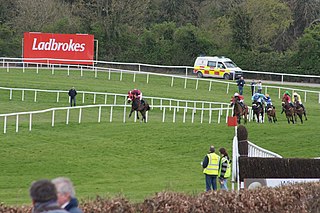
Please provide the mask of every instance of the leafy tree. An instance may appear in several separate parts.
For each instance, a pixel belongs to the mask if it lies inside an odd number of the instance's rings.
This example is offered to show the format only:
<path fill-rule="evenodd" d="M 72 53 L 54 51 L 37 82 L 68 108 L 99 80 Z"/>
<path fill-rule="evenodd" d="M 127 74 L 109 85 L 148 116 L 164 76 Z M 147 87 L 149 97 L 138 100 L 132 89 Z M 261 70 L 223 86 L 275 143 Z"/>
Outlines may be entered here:
<path fill-rule="evenodd" d="M 232 32 L 232 40 L 235 46 L 241 49 L 247 50 L 251 50 L 252 46 L 253 39 L 252 30 L 252 22 L 253 22 L 252 18 L 246 11 L 243 7 L 239 7 L 234 9 L 233 17 L 232 15 L 231 18 L 231 22 L 230 20 Z"/>
<path fill-rule="evenodd" d="M 299 39 L 298 40 L 298 51 L 294 58 L 295 63 L 298 67 L 301 71 L 302 69 L 304 73 L 315 74 L 319 75 L 320 73 L 320 24 L 318 24 L 306 29 L 304 35 Z"/>

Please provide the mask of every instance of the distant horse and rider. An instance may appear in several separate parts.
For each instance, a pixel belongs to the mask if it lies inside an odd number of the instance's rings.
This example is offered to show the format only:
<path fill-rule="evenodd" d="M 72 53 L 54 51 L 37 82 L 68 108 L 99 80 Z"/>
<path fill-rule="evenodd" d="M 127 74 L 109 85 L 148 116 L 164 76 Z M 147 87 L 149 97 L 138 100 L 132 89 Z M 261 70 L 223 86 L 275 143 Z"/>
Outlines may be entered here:
<path fill-rule="evenodd" d="M 128 103 L 132 103 L 132 107 L 130 112 L 129 115 L 129 119 L 134 111 L 137 111 L 137 119 L 139 119 L 139 115 L 138 112 L 140 112 L 142 116 L 142 118 L 141 123 L 142 121 L 146 122 L 146 112 L 151 109 L 150 108 L 149 104 L 143 99 L 142 98 L 142 94 L 140 90 L 137 89 L 131 90 L 128 92 L 127 101 Z"/>
<path fill-rule="evenodd" d="M 237 116 L 237 123 L 240 124 L 241 122 L 241 118 L 245 119 L 244 120 L 244 124 L 248 123 L 247 122 L 248 112 L 248 106 L 245 105 L 243 101 L 243 96 L 238 94 L 239 93 L 235 93 L 230 102 L 230 106 L 232 107 L 233 105 L 233 116 Z"/>
<path fill-rule="evenodd" d="M 276 115 L 276 111 L 275 107 L 274 107 L 271 99 L 269 94 L 266 94 L 265 96 L 265 100 L 266 104 L 265 111 L 268 117 L 268 121 L 271 123 L 276 123 L 277 119 Z"/>
<path fill-rule="evenodd" d="M 297 122 L 297 116 L 299 117 L 302 124 L 303 124 L 302 114 L 303 115 L 304 115 L 306 121 L 307 119 L 307 117 L 305 108 L 303 104 L 302 103 L 300 95 L 298 93 L 294 92 L 293 94 L 293 98 L 295 110 L 295 122 Z"/>
<path fill-rule="evenodd" d="M 295 114 L 295 108 L 291 101 L 291 96 L 289 92 L 287 91 L 286 91 L 283 96 L 282 99 L 282 110 L 281 115 L 284 111 L 286 116 L 288 124 L 290 124 L 290 122 L 295 123 L 295 118 L 294 120 Z"/>
<path fill-rule="evenodd" d="M 266 99 L 265 95 L 264 95 L 260 93 L 255 93 L 252 97 L 252 107 L 253 115 L 253 119 L 254 121 L 256 116 L 256 118 L 258 123 L 263 123 L 264 121 L 264 108 L 263 103 Z M 261 119 L 260 121 L 260 117 L 261 115 Z"/>

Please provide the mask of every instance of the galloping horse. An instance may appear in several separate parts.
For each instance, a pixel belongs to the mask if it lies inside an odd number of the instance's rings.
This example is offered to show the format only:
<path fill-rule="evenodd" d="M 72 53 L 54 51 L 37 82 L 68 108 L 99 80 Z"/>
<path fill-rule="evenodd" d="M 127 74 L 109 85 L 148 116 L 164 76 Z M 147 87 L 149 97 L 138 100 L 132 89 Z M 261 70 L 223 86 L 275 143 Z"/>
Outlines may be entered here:
<path fill-rule="evenodd" d="M 298 115 L 302 124 L 303 124 L 302 114 L 303 115 L 304 115 L 306 121 L 307 119 L 306 113 L 305 111 L 301 105 L 300 105 L 299 101 L 296 100 L 294 103 L 295 108 L 295 122 L 297 122 L 297 117 L 296 115 Z"/>
<path fill-rule="evenodd" d="M 245 125 L 247 122 L 248 111 L 248 107 L 244 104 L 244 108 L 241 106 L 239 101 L 238 100 L 234 100 L 236 101 L 231 102 L 230 106 L 233 107 L 231 106 L 235 107 L 233 109 L 233 116 L 237 116 L 237 121 L 239 125 L 241 121 L 241 119 L 242 115 L 243 116 L 244 122 Z"/>
<path fill-rule="evenodd" d="M 276 111 L 274 107 L 270 105 L 269 104 L 266 108 L 268 119 L 268 120 L 270 123 L 274 122 L 274 124 L 277 120 L 276 115 Z"/>
<path fill-rule="evenodd" d="M 290 121 L 294 124 L 295 109 L 291 106 L 285 98 L 283 98 L 282 101 L 282 113 L 283 111 L 285 112 L 288 123 L 289 125 L 290 123 Z"/>
<path fill-rule="evenodd" d="M 142 121 L 146 122 L 146 111 L 150 110 L 150 107 L 148 103 L 144 100 L 143 99 L 141 100 L 138 98 L 132 97 L 128 97 L 127 101 L 128 101 L 129 104 L 132 100 L 132 107 L 129 115 L 129 119 L 131 116 L 133 111 L 141 112 L 142 118 L 141 123 Z M 139 116 L 137 112 L 137 119 L 139 119 Z"/>
<path fill-rule="evenodd" d="M 261 121 L 263 124 L 264 116 L 264 111 L 263 106 L 258 103 L 257 101 L 253 101 L 252 105 L 253 115 L 253 120 L 255 120 L 255 115 L 257 119 L 258 124 L 259 122 L 260 124 L 260 114 L 261 116 Z"/>

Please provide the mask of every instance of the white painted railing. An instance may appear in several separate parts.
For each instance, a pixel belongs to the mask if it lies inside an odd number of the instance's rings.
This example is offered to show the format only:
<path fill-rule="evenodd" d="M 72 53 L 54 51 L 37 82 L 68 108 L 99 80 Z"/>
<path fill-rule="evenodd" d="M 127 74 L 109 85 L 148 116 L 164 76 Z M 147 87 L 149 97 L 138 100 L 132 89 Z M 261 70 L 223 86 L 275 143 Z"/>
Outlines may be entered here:
<path fill-rule="evenodd" d="M 265 149 L 260 147 L 256 145 L 251 142 L 248 141 L 248 157 L 257 157 L 268 158 L 273 157 L 278 158 L 282 158 L 282 156 L 280 155 Z"/>
<path fill-rule="evenodd" d="M 93 67 L 97 64 L 106 65 L 116 65 L 131 66 L 136 69 L 135 70 L 140 72 L 143 71 L 143 67 L 152 68 L 159 68 L 178 69 L 183 70 L 185 76 L 188 76 L 190 70 L 192 70 L 195 68 L 188 66 L 172 66 L 156 65 L 140 63 L 117 62 L 95 61 L 93 61 Z M 243 70 L 244 73 L 248 73 L 255 74 L 280 76 L 281 78 L 281 83 L 285 82 L 284 81 L 284 77 L 287 76 L 293 77 L 310 78 L 320 78 L 320 76 L 314 75 L 303 75 L 297 74 L 279 73 L 269 72 L 255 71 Z M 50 65 L 50 61 L 57 61 L 74 62 L 83 62 L 83 60 L 58 59 L 46 58 L 26 58 L 30 61 L 34 60 L 35 61 L 39 60 L 46 61 L 48 62 L 44 64 Z M 6 63 L 11 62 L 17 62 L 17 61 L 21 63 L 23 62 L 23 58 L 14 58 L 0 57 L 1 62 L 2 60 L 3 67 L 4 67 Z"/>
<path fill-rule="evenodd" d="M 51 125 L 53 128 L 56 122 L 55 116 L 57 111 L 66 111 L 66 117 L 64 120 L 67 125 L 70 121 L 70 112 L 71 110 L 75 111 L 79 110 L 77 115 L 78 119 L 78 123 L 82 122 L 83 109 L 90 108 L 98 108 L 98 113 L 97 122 L 100 123 L 102 116 L 102 108 L 110 108 L 109 122 L 112 122 L 114 117 L 114 108 L 123 108 L 122 121 L 125 123 L 128 115 L 127 110 L 131 110 L 131 105 L 121 105 L 105 104 L 103 105 L 91 105 L 72 107 L 51 108 L 49 109 L 35 111 L 23 112 L 0 114 L 0 118 L 3 118 L 3 132 L 6 133 L 7 132 L 8 118 L 11 117 L 16 117 L 15 122 L 15 131 L 18 132 L 19 130 L 20 116 L 25 115 L 29 117 L 29 131 L 32 131 L 33 117 L 36 114 L 40 114 L 44 113 L 51 112 Z M 161 122 L 168 122 L 168 118 L 166 118 L 169 110 L 171 108 L 173 109 L 172 116 L 172 121 L 173 123 L 177 122 L 177 115 L 178 109 L 183 110 L 182 116 L 181 118 L 183 123 L 186 123 L 187 115 L 187 110 L 192 110 L 191 117 L 191 123 L 198 121 L 201 123 L 204 123 L 204 116 L 208 116 L 206 121 L 210 124 L 214 121 L 217 123 L 221 122 L 223 111 L 226 111 L 226 118 L 225 122 L 227 122 L 227 118 L 231 109 L 232 112 L 232 108 L 199 108 L 180 106 L 163 106 L 165 105 L 158 106 L 154 105 L 153 108 L 157 108 L 162 109 L 162 116 L 158 116 L 161 118 Z M 212 114 L 213 111 L 218 111 L 217 120 L 213 119 Z M 196 112 L 200 112 L 200 120 L 195 118 Z M 132 115 L 135 123 L 137 121 L 136 114 Z M 146 116 L 146 121 L 148 121 L 148 110 Z M 118 118 L 120 113 L 117 113 Z"/>
<path fill-rule="evenodd" d="M 108 62 L 96 61 L 100 64 L 105 64 L 103 65 L 112 64 L 135 65 L 139 67 L 139 71 L 119 69 L 101 67 L 93 66 L 71 65 L 61 65 L 34 63 L 25 63 L 19 58 L 0 58 L 2 61 L 2 67 L 6 69 L 8 73 L 12 67 L 17 68 L 17 62 L 24 73 L 26 69 L 35 69 L 38 74 L 40 69 L 50 69 L 53 76 L 56 71 L 60 70 L 67 71 L 67 75 L 70 75 L 70 71 L 75 70 L 80 71 L 80 76 L 83 76 L 83 72 L 87 71 L 92 72 L 97 79 L 99 72 L 108 73 L 108 79 L 111 80 L 112 73 L 116 73 L 120 74 L 119 80 L 122 81 L 122 77 L 124 73 L 129 73 L 133 75 L 132 81 L 136 83 L 136 75 L 146 75 L 146 81 L 148 84 L 150 80 L 150 76 L 163 76 L 171 78 L 171 82 L 170 86 L 173 87 L 175 79 L 184 79 L 184 88 L 187 88 L 187 81 L 196 81 L 195 86 L 196 91 L 199 86 L 199 82 L 209 82 L 208 91 L 210 91 L 213 89 L 212 84 L 215 83 L 226 84 L 226 93 L 229 94 L 230 85 L 235 85 L 236 83 L 234 82 L 204 78 L 199 79 L 199 78 L 177 75 L 171 75 L 158 73 L 144 72 L 140 70 L 141 66 L 157 67 L 170 68 L 184 68 L 181 66 L 163 66 L 142 64 L 130 63 L 126 63 Z M 313 93 L 318 94 L 318 103 L 320 103 L 320 91 L 316 91 L 299 89 L 288 87 L 270 86 L 264 85 L 264 93 L 268 93 L 269 89 L 274 89 L 278 90 L 278 98 L 280 99 L 283 92 L 287 90 L 299 92 L 303 93 L 302 99 L 307 103 L 307 93 Z M 320 76 L 313 76 L 299 75 L 289 74 L 275 73 L 278 75 L 282 75 L 307 77 L 320 78 Z M 248 71 L 248 72 L 263 73 L 267 72 Z M 186 70 L 191 67 L 184 67 Z M 251 85 L 244 85 L 249 87 Z M 271 72 L 266 74 L 272 74 Z M 46 60 L 50 59 L 43 59 Z"/>
<path fill-rule="evenodd" d="M 190 104 L 193 108 L 197 108 L 200 103 L 201 108 L 211 108 L 216 105 L 220 105 L 220 108 L 227 107 L 230 105 L 228 103 L 216 102 L 203 101 L 187 100 L 182 100 L 170 98 L 144 96 L 144 100 L 145 98 L 149 102 L 151 106 L 158 104 L 160 105 L 160 109 L 162 109 L 162 105 L 169 105 L 170 109 L 175 106 L 179 107 L 180 106 L 190 107 Z M 41 89 L 19 88 L 14 88 L 0 87 L 0 90 L 9 90 L 9 100 L 13 100 L 13 91 L 17 91 L 21 92 L 21 100 L 24 101 L 27 91 L 34 93 L 33 98 L 34 102 L 37 102 L 39 93 L 56 93 L 55 102 L 59 103 L 61 98 L 61 94 L 65 95 L 65 101 L 69 101 L 68 91 L 58 90 L 45 90 Z M 114 105 L 120 104 L 124 104 L 126 102 L 127 94 L 121 94 L 111 93 L 99 92 L 81 91 L 77 91 L 78 97 L 82 95 L 82 104 L 85 104 L 85 97 L 88 95 L 93 95 L 93 104 L 97 104 L 97 98 L 99 95 L 104 97 L 104 104 L 107 104 L 108 100 L 110 96 Z"/>

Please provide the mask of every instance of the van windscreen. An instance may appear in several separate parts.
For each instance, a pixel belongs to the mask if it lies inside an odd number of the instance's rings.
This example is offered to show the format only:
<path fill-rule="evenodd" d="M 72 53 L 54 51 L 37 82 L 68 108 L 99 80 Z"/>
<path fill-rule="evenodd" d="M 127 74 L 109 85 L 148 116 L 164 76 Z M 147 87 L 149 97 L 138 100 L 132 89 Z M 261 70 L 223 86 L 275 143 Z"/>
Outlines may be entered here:
<path fill-rule="evenodd" d="M 226 68 L 237 68 L 237 66 L 234 62 L 230 61 L 227 61 L 223 63 L 228 67 Z"/>

